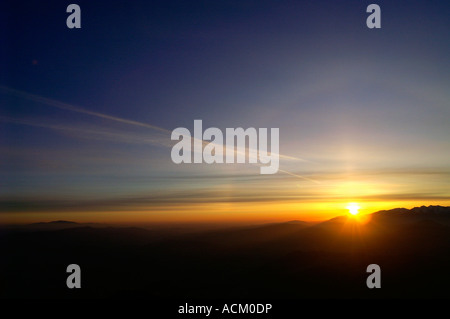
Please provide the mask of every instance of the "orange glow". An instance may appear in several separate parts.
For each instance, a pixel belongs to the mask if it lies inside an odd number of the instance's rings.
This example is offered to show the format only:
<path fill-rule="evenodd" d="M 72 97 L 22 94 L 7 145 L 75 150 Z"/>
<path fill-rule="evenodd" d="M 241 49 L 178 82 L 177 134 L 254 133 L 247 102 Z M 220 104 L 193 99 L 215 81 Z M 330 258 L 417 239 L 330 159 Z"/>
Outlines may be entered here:
<path fill-rule="evenodd" d="M 300 220 L 310 222 L 324 221 L 339 216 L 346 215 L 361 222 L 364 216 L 380 210 L 398 207 L 412 208 L 416 206 L 427 205 L 450 205 L 450 201 L 382 201 L 374 200 L 370 201 L 364 200 L 364 205 L 358 209 L 358 215 L 350 215 L 344 199 L 312 201 L 293 200 L 287 201 L 270 200 L 261 202 L 235 202 L 197 203 L 144 206 L 136 205 L 125 210 L 114 208 L 104 207 L 95 211 L 91 210 L 81 211 L 75 208 L 64 211 L 45 211 L 16 213 L 12 212 L 1 213 L 0 224 L 23 224 L 37 222 L 47 222 L 57 220 L 66 220 L 83 223 L 129 224 L 152 223 L 181 223 L 185 222 L 190 223 L 204 222 L 215 223 L 255 223 L 278 222 L 293 220 Z"/>

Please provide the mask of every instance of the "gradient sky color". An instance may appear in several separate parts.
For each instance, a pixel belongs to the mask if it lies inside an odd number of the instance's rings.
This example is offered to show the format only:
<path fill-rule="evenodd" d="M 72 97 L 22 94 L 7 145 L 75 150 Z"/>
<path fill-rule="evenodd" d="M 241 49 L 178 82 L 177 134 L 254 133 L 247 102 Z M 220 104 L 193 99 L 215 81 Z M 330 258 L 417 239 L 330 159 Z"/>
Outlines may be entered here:
<path fill-rule="evenodd" d="M 182 221 L 242 221 L 321 220 L 345 213 L 348 202 L 358 202 L 362 213 L 387 208 L 450 204 L 450 6 L 448 1 L 375 1 L 382 9 L 382 29 L 374 30 L 366 28 L 366 7 L 374 1 L 322 1 L 112 1 L 76 1 L 82 12 L 82 29 L 68 29 L 66 7 L 74 1 L 7 1 L 2 4 L 0 64 L 0 223 L 18 223 L 64 219 L 78 221 L 121 222 Z M 193 128 L 194 119 L 203 119 L 203 127 L 257 127 L 280 127 L 280 153 L 297 159 L 282 158 L 278 175 L 259 175 L 259 168 L 249 164 L 173 164 L 170 157 L 170 132 L 177 127 Z"/>

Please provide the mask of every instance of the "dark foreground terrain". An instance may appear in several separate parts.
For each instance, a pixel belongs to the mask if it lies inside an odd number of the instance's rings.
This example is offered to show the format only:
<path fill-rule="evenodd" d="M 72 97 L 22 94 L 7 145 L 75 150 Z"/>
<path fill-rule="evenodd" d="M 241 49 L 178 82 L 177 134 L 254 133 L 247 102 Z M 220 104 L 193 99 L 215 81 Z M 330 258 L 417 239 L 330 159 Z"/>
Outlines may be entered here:
<path fill-rule="evenodd" d="M 136 298 L 259 298 L 282 299 L 309 298 L 450 298 L 450 207 L 430 206 L 410 210 L 398 209 L 373 213 L 369 222 L 360 223 L 349 217 L 339 217 L 316 225 L 298 221 L 249 227 L 232 227 L 220 230 L 181 232 L 157 229 L 125 228 L 77 224 L 68 222 L 43 223 L 0 230 L 0 297 L 5 298 L 17 297 L 40 298 L 89 298 L 93 297 Z M 66 266 L 77 263 L 81 268 L 82 289 L 68 289 L 66 285 Z M 368 289 L 366 285 L 366 266 L 377 263 L 381 268 L 381 289 Z"/>

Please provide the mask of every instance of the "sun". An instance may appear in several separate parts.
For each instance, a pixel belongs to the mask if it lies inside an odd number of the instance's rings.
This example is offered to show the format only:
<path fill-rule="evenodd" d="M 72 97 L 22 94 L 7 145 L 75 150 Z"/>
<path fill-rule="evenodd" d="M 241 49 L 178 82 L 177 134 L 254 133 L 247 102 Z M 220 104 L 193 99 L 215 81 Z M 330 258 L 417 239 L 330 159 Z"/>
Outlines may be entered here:
<path fill-rule="evenodd" d="M 356 203 L 349 203 L 346 208 L 348 209 L 350 214 L 356 216 L 359 212 L 359 208 L 360 208 L 358 204 Z"/>

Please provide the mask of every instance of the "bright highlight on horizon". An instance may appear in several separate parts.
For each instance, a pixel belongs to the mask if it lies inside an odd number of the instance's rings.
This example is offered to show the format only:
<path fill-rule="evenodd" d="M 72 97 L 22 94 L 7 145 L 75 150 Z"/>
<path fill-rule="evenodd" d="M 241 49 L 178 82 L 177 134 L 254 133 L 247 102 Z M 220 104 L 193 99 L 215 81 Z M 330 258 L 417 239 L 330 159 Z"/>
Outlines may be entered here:
<path fill-rule="evenodd" d="M 349 203 L 347 207 L 346 208 L 350 211 L 348 212 L 352 215 L 356 215 L 360 212 L 359 211 L 360 206 L 356 203 Z"/>

